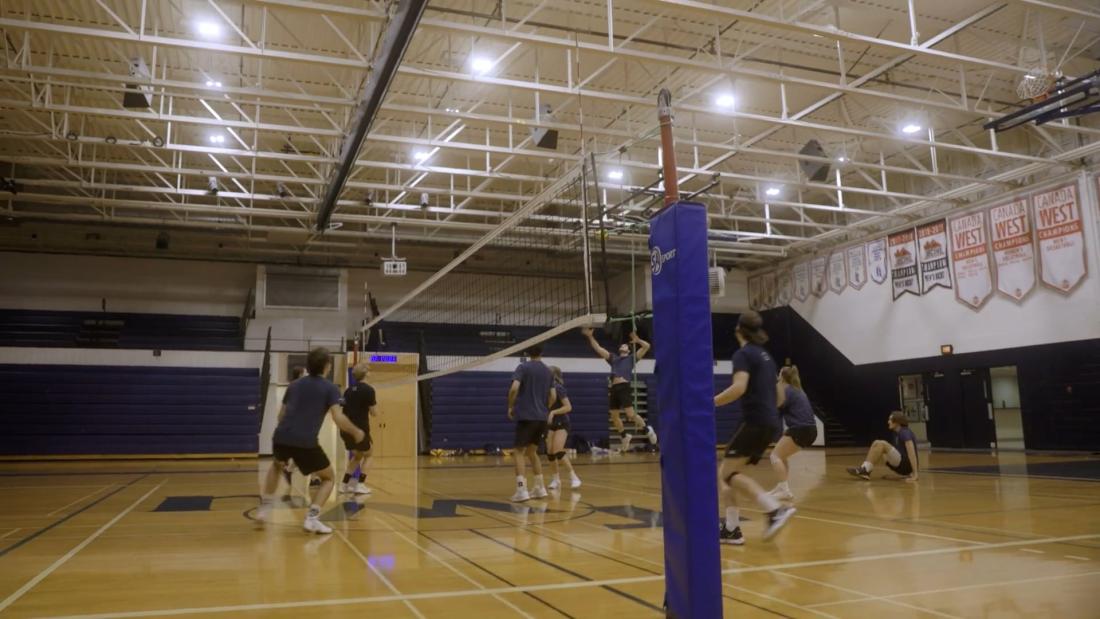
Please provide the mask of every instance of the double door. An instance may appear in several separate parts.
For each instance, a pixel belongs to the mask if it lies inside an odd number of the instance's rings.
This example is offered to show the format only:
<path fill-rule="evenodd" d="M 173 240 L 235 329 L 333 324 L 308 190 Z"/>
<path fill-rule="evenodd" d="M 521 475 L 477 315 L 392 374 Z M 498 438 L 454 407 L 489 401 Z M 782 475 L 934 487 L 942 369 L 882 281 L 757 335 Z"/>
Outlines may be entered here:
<path fill-rule="evenodd" d="M 996 440 L 992 404 L 992 390 L 990 373 L 987 368 L 947 370 L 928 373 L 923 376 L 927 408 L 927 438 L 933 447 L 988 449 L 994 446 Z"/>

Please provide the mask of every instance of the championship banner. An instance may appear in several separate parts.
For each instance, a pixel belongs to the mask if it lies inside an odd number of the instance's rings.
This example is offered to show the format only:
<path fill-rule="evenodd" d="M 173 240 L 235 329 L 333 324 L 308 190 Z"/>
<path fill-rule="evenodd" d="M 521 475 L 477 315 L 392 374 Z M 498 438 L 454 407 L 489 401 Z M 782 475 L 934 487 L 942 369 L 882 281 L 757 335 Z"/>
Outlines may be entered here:
<path fill-rule="evenodd" d="M 790 305 L 793 296 L 792 285 L 792 275 L 791 270 L 787 269 L 779 272 L 777 279 L 777 304 L 782 307 Z"/>
<path fill-rule="evenodd" d="M 984 212 L 979 211 L 948 220 L 952 249 L 952 268 L 955 280 L 956 298 L 961 302 L 976 310 L 980 309 L 993 293 L 992 271 L 990 265 Z"/>
<path fill-rule="evenodd" d="M 940 220 L 916 228 L 920 260 L 922 294 L 926 294 L 935 287 L 952 288 L 951 276 L 949 271 L 948 244 L 945 220 Z"/>
<path fill-rule="evenodd" d="M 762 276 L 763 283 L 762 302 L 763 309 L 771 309 L 776 307 L 776 273 L 773 271 Z"/>
<path fill-rule="evenodd" d="M 846 255 L 848 278 L 849 285 L 855 290 L 859 290 L 864 286 L 867 281 L 867 264 L 865 246 L 862 244 L 846 248 Z"/>
<path fill-rule="evenodd" d="M 847 287 L 848 276 L 846 266 L 846 254 L 841 251 L 835 251 L 828 257 L 828 281 L 829 289 L 836 294 L 840 294 Z"/>
<path fill-rule="evenodd" d="M 813 259 L 810 265 L 811 292 L 818 297 L 822 297 L 827 289 L 826 277 L 827 263 L 827 259 L 824 255 Z"/>
<path fill-rule="evenodd" d="M 874 283 L 882 285 L 886 280 L 888 267 L 887 262 L 887 244 L 886 239 L 877 239 L 866 244 L 866 253 L 868 258 L 870 270 L 870 278 Z"/>
<path fill-rule="evenodd" d="M 747 283 L 748 291 L 748 300 L 749 308 L 755 311 L 761 310 L 762 294 L 762 278 L 759 276 L 750 276 Z"/>
<path fill-rule="evenodd" d="M 793 270 L 794 290 L 794 298 L 801 302 L 805 302 L 809 297 L 811 288 L 810 283 L 809 263 L 805 262 L 801 262 L 795 266 Z"/>
<path fill-rule="evenodd" d="M 888 242 L 893 293 L 893 299 L 896 300 L 904 294 L 909 293 L 920 296 L 920 289 L 917 259 L 916 234 L 912 229 L 891 235 L 887 238 Z"/>
<path fill-rule="evenodd" d="M 1085 239 L 1076 182 L 1058 188 L 1034 194 L 1032 198 L 1039 252 L 1041 281 L 1045 284 L 1067 295 L 1083 280 L 1087 273 Z"/>
<path fill-rule="evenodd" d="M 997 290 L 1017 301 L 1022 300 L 1035 286 L 1034 250 L 1026 200 L 1021 199 L 1003 205 L 992 207 L 989 211 L 990 227 L 994 259 L 997 271 Z"/>

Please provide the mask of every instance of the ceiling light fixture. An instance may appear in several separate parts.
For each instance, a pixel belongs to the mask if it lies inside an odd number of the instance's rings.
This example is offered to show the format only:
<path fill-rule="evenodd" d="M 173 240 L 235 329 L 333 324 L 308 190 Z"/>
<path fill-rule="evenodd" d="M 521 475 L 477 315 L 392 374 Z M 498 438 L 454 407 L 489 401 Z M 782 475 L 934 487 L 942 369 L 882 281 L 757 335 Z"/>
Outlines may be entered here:
<path fill-rule="evenodd" d="M 413 156 L 418 161 L 424 161 L 430 157 L 430 153 L 426 151 L 416 151 Z"/>
<path fill-rule="evenodd" d="M 719 95 L 714 99 L 715 105 L 721 108 L 728 109 L 733 108 L 736 102 L 735 98 L 732 94 L 724 93 Z"/>
<path fill-rule="evenodd" d="M 475 56 L 471 61 L 471 69 L 476 73 L 483 75 L 487 73 L 493 69 L 495 63 L 488 58 L 480 56 Z"/>
<path fill-rule="evenodd" d="M 902 132 L 906 134 L 913 134 L 919 132 L 922 128 L 919 124 L 913 123 L 906 123 L 901 129 Z"/>
<path fill-rule="evenodd" d="M 225 135 L 216 134 L 209 137 L 209 141 L 214 144 L 223 144 L 225 141 Z"/>
<path fill-rule="evenodd" d="M 612 180 L 621 180 L 625 177 L 621 170 L 612 170 L 608 172 L 608 178 Z"/>
<path fill-rule="evenodd" d="M 205 37 L 212 38 L 217 37 L 221 35 L 222 29 L 218 23 L 210 21 L 200 21 L 196 23 L 196 28 L 199 34 Z"/>
<path fill-rule="evenodd" d="M 779 195 L 780 191 L 779 187 L 768 187 L 765 192 L 766 195 L 773 197 Z"/>

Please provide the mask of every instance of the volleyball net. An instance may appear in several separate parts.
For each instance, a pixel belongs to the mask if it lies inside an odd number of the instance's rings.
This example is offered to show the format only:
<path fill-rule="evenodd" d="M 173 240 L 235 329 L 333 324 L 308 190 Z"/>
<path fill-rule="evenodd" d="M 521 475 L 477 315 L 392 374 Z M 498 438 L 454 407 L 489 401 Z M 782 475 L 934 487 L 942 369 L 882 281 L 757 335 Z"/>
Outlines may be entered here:
<path fill-rule="evenodd" d="M 363 327 L 362 341 L 367 341 L 369 330 L 382 324 L 435 325 L 432 345 L 427 351 L 428 361 L 417 378 L 423 380 L 478 367 L 500 358 L 520 355 L 526 349 L 572 329 L 605 322 L 605 285 L 594 281 L 607 276 L 593 267 L 601 246 L 599 242 L 601 210 L 598 197 L 598 185 L 591 160 L 585 158 L 531 198 L 517 210 L 393 304 L 376 313 Z M 453 327 L 449 331 L 438 328 L 441 324 Z M 432 347 L 448 352 L 433 354 Z"/>

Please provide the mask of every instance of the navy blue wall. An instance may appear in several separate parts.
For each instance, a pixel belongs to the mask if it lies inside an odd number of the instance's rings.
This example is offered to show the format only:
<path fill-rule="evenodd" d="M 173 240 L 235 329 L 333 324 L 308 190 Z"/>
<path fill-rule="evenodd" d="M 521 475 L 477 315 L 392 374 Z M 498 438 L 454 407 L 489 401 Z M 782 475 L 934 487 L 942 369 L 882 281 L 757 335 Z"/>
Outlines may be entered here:
<path fill-rule="evenodd" d="M 240 317 L 128 313 L 0 309 L 0 346 L 41 347 L 85 347 L 79 340 L 85 321 L 117 321 L 122 323 L 117 342 L 95 346 L 130 349 L 197 350 L 241 350 Z"/>
<path fill-rule="evenodd" d="M 217 368 L 179 368 L 122 366 L 0 365 L 0 455 L 150 454 L 256 453 L 258 446 L 259 415 L 253 408 L 258 401 L 259 381 L 257 369 Z"/>

